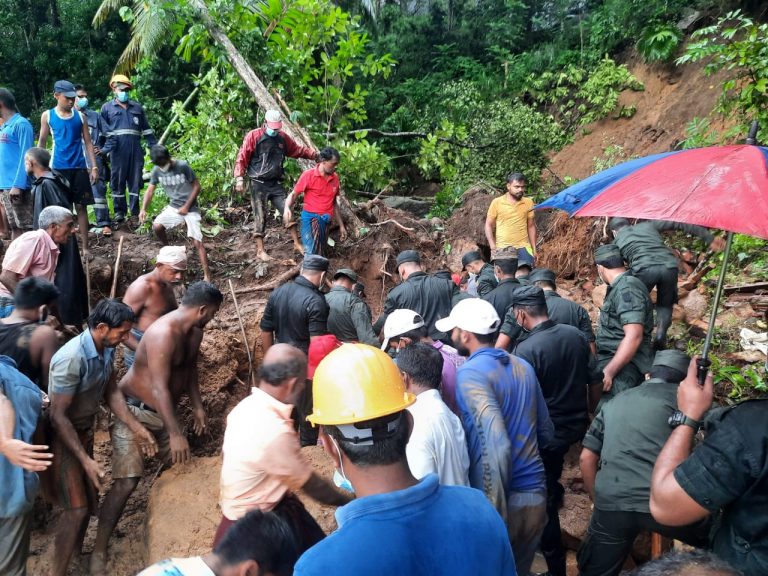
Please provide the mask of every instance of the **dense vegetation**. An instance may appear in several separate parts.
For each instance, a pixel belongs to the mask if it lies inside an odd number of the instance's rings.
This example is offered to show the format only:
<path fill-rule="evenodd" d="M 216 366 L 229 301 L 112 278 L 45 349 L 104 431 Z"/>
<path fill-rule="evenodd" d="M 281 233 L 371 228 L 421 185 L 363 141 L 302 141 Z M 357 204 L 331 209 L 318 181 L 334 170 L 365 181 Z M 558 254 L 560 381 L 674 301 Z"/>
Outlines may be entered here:
<path fill-rule="evenodd" d="M 205 3 L 217 24 L 229 35 L 269 89 L 279 92 L 297 119 L 319 143 L 330 143 L 343 150 L 342 176 L 348 191 L 377 191 L 388 185 L 405 190 L 426 179 L 441 183 L 434 212 L 442 216 L 450 212 L 467 186 L 480 181 L 497 187 L 510 169 L 524 171 L 535 183 L 546 164 L 546 153 L 570 141 L 579 126 L 609 115 L 632 116 L 634 109 L 616 109 L 620 90 L 644 88 L 619 61 L 634 47 L 648 62 L 713 58 L 711 67 L 734 66 L 733 82 L 726 87 L 721 112 L 741 112 L 745 121 L 766 111 L 765 27 L 738 13 L 721 22 L 729 3 L 712 0 L 488 0 L 484 2 L 449 0 L 330 2 L 326 0 L 218 0 Z M 259 112 L 221 47 L 212 42 L 195 8 L 196 1 L 56 0 L 0 0 L 0 56 L 5 65 L 2 82 L 17 93 L 22 111 L 36 120 L 41 110 L 51 105 L 50 89 L 55 80 L 64 76 L 89 87 L 95 107 L 108 97 L 107 81 L 114 68 L 131 73 L 137 85 L 135 95 L 146 107 L 155 130 L 160 134 L 175 117 L 169 140 L 176 154 L 189 160 L 202 176 L 206 198 L 213 206 L 229 199 L 234 152 L 244 132 L 260 122 Z M 697 11 L 695 40 L 684 53 L 678 22 Z M 696 119 L 691 126 L 692 143 L 725 137 L 709 133 L 706 119 Z M 197 88 L 187 110 L 180 105 Z"/>

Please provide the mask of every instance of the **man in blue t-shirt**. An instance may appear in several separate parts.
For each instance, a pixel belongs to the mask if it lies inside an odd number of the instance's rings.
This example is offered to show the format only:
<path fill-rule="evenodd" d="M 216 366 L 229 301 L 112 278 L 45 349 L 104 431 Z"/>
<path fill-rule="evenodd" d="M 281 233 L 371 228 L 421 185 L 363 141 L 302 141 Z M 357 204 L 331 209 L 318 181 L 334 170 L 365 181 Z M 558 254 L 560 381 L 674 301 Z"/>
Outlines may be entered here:
<path fill-rule="evenodd" d="M 30 191 L 30 183 L 24 165 L 25 152 L 33 145 L 33 130 L 30 122 L 19 114 L 13 93 L 4 88 L 0 88 L 0 150 L 0 233 L 4 238 L 10 233 L 12 240 L 32 229 L 32 197 Z"/>
<path fill-rule="evenodd" d="M 554 437 L 554 428 L 533 367 L 526 361 L 493 347 L 494 336 L 501 322 L 493 305 L 482 299 L 466 299 L 455 305 L 449 316 L 436 322 L 435 329 L 449 333 L 459 353 L 469 358 L 457 371 L 456 397 L 467 439 L 470 461 L 469 477 L 471 486 L 482 490 L 506 523 L 510 541 L 513 549 L 518 576 L 527 576 L 547 521 L 546 508 L 546 476 L 539 449 L 550 444 Z"/>
<path fill-rule="evenodd" d="M 416 402 L 413 394 L 407 393 L 399 370 L 389 356 L 377 348 L 363 344 L 346 344 L 333 351 L 318 365 L 313 377 L 313 413 L 307 418 L 312 424 L 321 426 L 320 439 L 336 468 L 334 480 L 337 486 L 357 493 L 357 499 L 337 510 L 336 515 L 339 529 L 305 552 L 296 564 L 294 576 L 371 576 L 380 574 L 432 576 L 514 576 L 515 564 L 503 521 L 479 491 L 461 486 L 440 486 L 437 475 L 431 474 L 419 481 L 410 472 L 406 458 L 406 444 L 411 430 L 406 408 Z"/>
<path fill-rule="evenodd" d="M 30 445 L 42 407 L 44 395 L 38 386 L 17 370 L 15 362 L 7 356 L 0 356 L 0 421 L 11 426 L 0 425 L 0 574 L 14 576 L 26 574 L 26 562 L 29 550 L 32 508 L 39 484 L 37 474 L 50 467 L 52 454 L 47 452 L 48 446 Z"/>

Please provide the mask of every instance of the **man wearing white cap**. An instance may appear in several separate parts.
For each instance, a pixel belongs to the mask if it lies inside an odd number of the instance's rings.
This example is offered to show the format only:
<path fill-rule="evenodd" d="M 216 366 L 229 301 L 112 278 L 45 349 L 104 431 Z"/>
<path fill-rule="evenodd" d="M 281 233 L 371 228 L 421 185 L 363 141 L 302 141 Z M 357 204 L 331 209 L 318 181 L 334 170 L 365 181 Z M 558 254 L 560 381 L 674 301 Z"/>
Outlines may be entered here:
<path fill-rule="evenodd" d="M 518 576 L 527 576 L 547 521 L 545 473 L 538 446 L 546 447 L 554 437 L 554 429 L 533 367 L 525 361 L 493 347 L 496 332 L 501 322 L 495 309 L 489 302 L 479 299 L 466 299 L 455 305 L 449 316 L 436 322 L 436 330 L 450 333 L 459 353 L 469 358 L 458 370 L 456 396 L 467 439 L 470 460 L 469 479 L 472 487 L 482 490 L 506 522 L 515 560 Z"/>
<path fill-rule="evenodd" d="M 465 359 L 459 355 L 456 349 L 438 340 L 434 340 L 429 335 L 422 316 L 410 309 L 397 309 L 388 316 L 384 325 L 383 332 L 384 337 L 381 349 L 387 351 L 391 348 L 397 353 L 406 347 L 416 343 L 428 344 L 439 351 L 443 358 L 442 373 L 440 392 L 443 400 L 454 413 L 459 415 L 455 395 L 457 368 L 464 363 Z"/>
<path fill-rule="evenodd" d="M 177 308 L 176 298 L 173 291 L 173 285 L 181 282 L 183 274 L 187 267 L 187 258 L 185 246 L 164 246 L 160 250 L 156 259 L 156 266 L 152 271 L 137 278 L 128 288 L 123 298 L 123 302 L 132 308 L 138 319 L 131 330 L 128 340 L 124 344 L 123 360 L 126 368 L 130 368 L 133 363 L 136 349 L 144 333 L 153 322 L 165 314 Z"/>
<path fill-rule="evenodd" d="M 255 237 L 257 248 L 257 257 L 263 260 L 270 259 L 264 248 L 263 238 L 266 230 L 267 213 L 267 202 L 271 201 L 280 214 L 284 214 L 286 193 L 283 187 L 284 171 L 283 165 L 285 157 L 315 160 L 319 151 L 309 147 L 300 146 L 282 130 L 282 118 L 279 110 L 266 110 L 264 126 L 248 132 L 238 153 L 234 169 L 235 189 L 239 194 L 246 190 L 245 180 L 247 175 L 250 182 L 251 200 L 253 211 Z M 289 230 L 293 240 L 295 249 L 303 253 L 303 248 L 294 225 L 290 225 Z"/>

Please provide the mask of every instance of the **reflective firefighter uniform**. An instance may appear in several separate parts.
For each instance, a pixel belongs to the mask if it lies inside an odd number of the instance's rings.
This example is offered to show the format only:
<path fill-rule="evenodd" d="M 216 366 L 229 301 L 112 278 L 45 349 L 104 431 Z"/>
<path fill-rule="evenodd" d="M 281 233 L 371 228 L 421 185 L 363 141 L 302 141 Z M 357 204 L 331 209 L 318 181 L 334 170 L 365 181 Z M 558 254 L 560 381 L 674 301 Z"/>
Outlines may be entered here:
<path fill-rule="evenodd" d="M 101 148 L 102 154 L 108 154 L 111 167 L 111 185 L 115 220 L 120 222 L 127 214 L 125 194 L 126 187 L 129 193 L 130 211 L 132 215 L 138 215 L 140 208 L 139 193 L 142 186 L 142 176 L 145 152 L 140 143 L 143 137 L 148 146 L 155 145 L 157 141 L 148 123 L 143 107 L 132 99 L 122 104 L 113 99 L 102 106 L 100 114 L 102 123 L 103 136 L 105 141 Z"/>
<path fill-rule="evenodd" d="M 94 209 L 97 227 L 110 226 L 110 221 L 109 210 L 106 195 L 106 183 L 108 176 L 108 170 L 103 155 L 97 155 L 96 159 L 98 170 L 98 179 L 96 183 L 91 185 L 94 202 Z M 87 109 L 81 112 L 85 116 L 88 127 L 91 140 L 94 146 L 99 146 L 100 140 L 103 140 L 103 135 L 100 114 L 94 110 Z M 86 153 L 85 158 L 89 168 L 91 168 L 89 159 Z"/>

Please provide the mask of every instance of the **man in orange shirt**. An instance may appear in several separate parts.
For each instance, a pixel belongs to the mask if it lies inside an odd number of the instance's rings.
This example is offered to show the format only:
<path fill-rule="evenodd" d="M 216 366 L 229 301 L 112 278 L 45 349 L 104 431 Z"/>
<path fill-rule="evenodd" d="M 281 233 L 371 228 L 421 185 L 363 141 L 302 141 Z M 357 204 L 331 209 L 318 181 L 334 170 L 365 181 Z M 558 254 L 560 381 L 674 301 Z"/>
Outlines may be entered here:
<path fill-rule="evenodd" d="M 324 537 L 323 531 L 293 492 L 300 490 L 321 503 L 337 506 L 348 503 L 351 499 L 333 488 L 332 484 L 315 473 L 301 451 L 299 440 L 291 414 L 305 387 L 307 375 L 307 357 L 301 350 L 287 344 L 273 344 L 266 353 L 260 371 L 259 386 L 252 389 L 252 394 L 240 402 L 228 415 L 223 445 L 223 461 L 220 483 L 220 501 L 223 517 L 215 536 L 214 547 L 234 523 L 254 508 L 274 512 L 287 521 L 297 538 L 301 553 Z"/>
<path fill-rule="evenodd" d="M 304 172 L 299 179 L 293 190 L 286 199 L 284 214 L 284 225 L 288 227 L 292 219 L 292 206 L 296 198 L 304 193 L 304 205 L 301 215 L 301 234 L 304 251 L 306 255 L 314 254 L 323 255 L 323 249 L 327 239 L 327 229 L 331 219 L 335 213 L 340 232 L 340 239 L 345 241 L 347 234 L 343 220 L 339 212 L 334 210 L 334 205 L 339 203 L 340 183 L 335 171 L 340 159 L 339 151 L 331 147 L 325 147 L 318 153 L 318 165 Z"/>
<path fill-rule="evenodd" d="M 532 198 L 524 198 L 527 182 L 523 174 L 515 172 L 508 175 L 506 187 L 507 193 L 493 200 L 489 207 L 485 224 L 485 232 L 491 251 L 511 246 L 518 250 L 518 267 L 533 266 L 536 250 L 537 231 L 534 219 Z"/>

